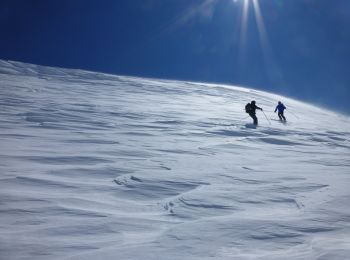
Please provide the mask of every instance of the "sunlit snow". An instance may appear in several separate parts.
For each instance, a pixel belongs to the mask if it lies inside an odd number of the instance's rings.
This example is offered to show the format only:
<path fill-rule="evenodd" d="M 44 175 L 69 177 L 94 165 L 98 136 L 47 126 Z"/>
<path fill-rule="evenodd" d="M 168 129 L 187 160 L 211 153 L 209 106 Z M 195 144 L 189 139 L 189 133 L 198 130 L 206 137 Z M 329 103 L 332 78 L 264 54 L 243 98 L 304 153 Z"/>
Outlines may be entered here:
<path fill-rule="evenodd" d="M 350 122 L 348 117 L 281 96 L 246 88 L 211 84 L 160 80 L 118 76 L 75 70 L 43 67 L 15 62 L 0 61 L 0 259 L 278 259 L 347 259 L 350 255 Z M 258 110 L 259 126 L 255 129 L 250 127 L 252 121 L 244 111 L 245 104 L 253 99 L 263 108 L 267 118 Z M 280 99 L 286 106 L 287 124 L 279 123 L 273 110 Z"/>

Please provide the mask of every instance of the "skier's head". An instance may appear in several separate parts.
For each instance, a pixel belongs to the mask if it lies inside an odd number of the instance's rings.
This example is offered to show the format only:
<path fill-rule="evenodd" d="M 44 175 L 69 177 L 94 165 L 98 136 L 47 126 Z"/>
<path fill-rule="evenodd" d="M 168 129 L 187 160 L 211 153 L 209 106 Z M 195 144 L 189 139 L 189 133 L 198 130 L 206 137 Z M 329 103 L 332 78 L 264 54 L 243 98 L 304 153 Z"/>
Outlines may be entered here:
<path fill-rule="evenodd" d="M 282 104 L 282 102 L 280 101 L 278 101 L 278 104 Z"/>
<path fill-rule="evenodd" d="M 252 103 L 250 104 L 255 104 L 257 102 L 254 100 L 250 102 Z"/>

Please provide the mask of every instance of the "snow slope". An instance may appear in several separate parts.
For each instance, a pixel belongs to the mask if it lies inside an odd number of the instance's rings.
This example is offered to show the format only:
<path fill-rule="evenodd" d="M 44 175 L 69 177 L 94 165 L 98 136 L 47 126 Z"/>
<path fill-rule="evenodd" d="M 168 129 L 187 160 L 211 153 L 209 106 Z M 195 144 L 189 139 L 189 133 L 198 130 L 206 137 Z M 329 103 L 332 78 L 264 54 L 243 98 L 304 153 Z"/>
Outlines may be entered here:
<path fill-rule="evenodd" d="M 123 77 L 83 71 L 44 67 L 0 60 L 0 259 L 278 259 L 350 259 L 350 119 L 344 116 L 284 97 L 245 88 L 210 84 Z M 253 98 L 262 106 L 268 118 L 277 118 L 273 110 L 279 99 L 287 106 L 287 124 L 272 120 L 270 125 L 262 113 L 258 112 L 260 126 L 256 129 L 249 128 L 251 121 L 243 111 L 245 104 Z"/>

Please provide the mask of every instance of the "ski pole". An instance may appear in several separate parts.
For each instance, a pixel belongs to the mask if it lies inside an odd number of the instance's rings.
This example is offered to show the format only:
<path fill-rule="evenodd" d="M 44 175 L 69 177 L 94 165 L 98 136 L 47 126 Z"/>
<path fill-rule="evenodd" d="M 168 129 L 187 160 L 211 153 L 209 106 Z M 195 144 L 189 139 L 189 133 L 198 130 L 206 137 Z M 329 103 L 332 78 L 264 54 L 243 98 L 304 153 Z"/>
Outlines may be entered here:
<path fill-rule="evenodd" d="M 271 126 L 271 123 L 269 119 L 267 117 L 263 110 L 261 110 L 263 113 L 266 119 L 269 123 Z"/>

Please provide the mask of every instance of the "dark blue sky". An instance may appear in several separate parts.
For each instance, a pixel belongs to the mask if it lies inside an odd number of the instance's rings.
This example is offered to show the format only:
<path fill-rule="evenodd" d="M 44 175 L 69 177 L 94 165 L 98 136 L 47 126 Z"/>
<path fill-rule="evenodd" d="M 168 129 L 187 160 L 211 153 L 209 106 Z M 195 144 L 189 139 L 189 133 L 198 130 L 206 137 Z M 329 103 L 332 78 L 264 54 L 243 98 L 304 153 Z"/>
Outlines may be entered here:
<path fill-rule="evenodd" d="M 199 81 L 228 83 L 271 91 L 295 97 L 350 114 L 349 100 L 350 96 L 350 0 L 344 0 L 109 0 L 1 0 L 0 5 L 0 58 L 44 65 L 93 70 L 117 74 Z"/>

